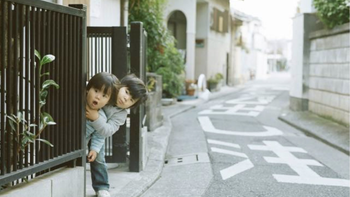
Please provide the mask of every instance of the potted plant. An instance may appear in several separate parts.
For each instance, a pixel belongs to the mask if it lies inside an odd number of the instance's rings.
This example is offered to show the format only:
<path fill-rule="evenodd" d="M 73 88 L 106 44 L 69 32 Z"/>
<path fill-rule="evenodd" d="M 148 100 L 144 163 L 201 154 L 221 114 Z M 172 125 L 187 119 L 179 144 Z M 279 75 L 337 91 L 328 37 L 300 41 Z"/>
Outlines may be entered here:
<path fill-rule="evenodd" d="M 186 90 L 186 94 L 190 96 L 193 96 L 197 87 L 196 83 L 195 85 L 195 80 L 189 80 L 189 79 L 185 81 L 186 85 L 185 84 Z"/>
<path fill-rule="evenodd" d="M 222 83 L 223 75 L 220 73 L 219 73 L 215 74 L 216 75 L 210 77 L 207 81 L 208 87 L 210 91 L 219 91 Z"/>
<path fill-rule="evenodd" d="M 208 84 L 208 89 L 211 91 L 215 91 L 217 87 L 218 83 L 218 80 L 216 78 L 212 77 L 210 77 L 207 82 Z"/>

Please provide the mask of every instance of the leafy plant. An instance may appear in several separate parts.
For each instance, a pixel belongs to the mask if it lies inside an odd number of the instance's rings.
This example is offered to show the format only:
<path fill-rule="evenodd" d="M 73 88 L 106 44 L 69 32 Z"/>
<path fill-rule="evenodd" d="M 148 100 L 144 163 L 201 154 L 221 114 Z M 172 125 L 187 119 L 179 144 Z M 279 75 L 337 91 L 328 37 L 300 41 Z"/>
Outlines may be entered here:
<path fill-rule="evenodd" d="M 147 86 L 148 93 L 149 92 L 151 92 L 155 91 L 155 86 L 157 81 L 156 80 L 154 77 L 148 77 L 147 83 L 146 87 Z"/>
<path fill-rule="evenodd" d="M 218 80 L 222 80 L 224 78 L 222 74 L 221 73 L 217 73 L 215 76 L 216 79 Z"/>
<path fill-rule="evenodd" d="M 129 3 L 129 23 L 136 21 L 141 21 L 147 33 L 147 66 L 147 71 L 156 73 L 162 76 L 163 85 L 163 92 L 166 97 L 175 97 L 181 94 L 184 82 L 183 76 L 184 70 L 184 63 L 181 55 L 175 46 L 175 38 L 169 34 L 163 23 L 163 13 L 165 0 L 150 0 L 146 1 L 138 0 L 131 0 Z"/>
<path fill-rule="evenodd" d="M 223 75 L 221 73 L 217 73 L 213 76 L 212 76 L 208 79 L 208 83 L 214 84 L 218 84 L 223 78 Z"/>
<path fill-rule="evenodd" d="M 350 6 L 349 0 L 313 0 L 313 4 L 317 10 L 317 14 L 320 19 L 325 25 L 327 28 L 331 29 L 336 26 L 339 25 L 347 23 L 350 21 L 349 10 L 349 4 Z"/>
<path fill-rule="evenodd" d="M 56 124 L 50 114 L 46 112 L 42 111 L 42 107 L 46 104 L 46 99 L 48 95 L 48 89 L 52 86 L 58 90 L 59 86 L 53 79 L 48 79 L 43 82 L 39 88 L 39 112 L 40 116 L 39 125 L 39 129 L 36 134 L 31 132 L 31 128 L 37 126 L 37 124 L 32 124 L 26 120 L 21 112 L 18 112 L 17 115 L 11 114 L 13 115 L 7 115 L 7 117 L 10 121 L 9 122 L 12 130 L 15 134 L 17 138 L 22 140 L 18 143 L 18 149 L 17 147 L 18 152 L 24 149 L 29 143 L 33 143 L 35 140 L 43 142 L 53 147 L 53 146 L 48 140 L 38 138 L 40 135 L 48 125 L 54 125 Z M 55 56 L 48 54 L 41 58 L 40 53 L 35 49 L 35 55 L 39 61 L 39 68 L 40 78 L 45 76 L 49 76 L 49 72 L 42 73 L 42 69 L 44 65 L 54 61 Z M 21 132 L 21 125 L 23 125 L 23 131 Z"/>

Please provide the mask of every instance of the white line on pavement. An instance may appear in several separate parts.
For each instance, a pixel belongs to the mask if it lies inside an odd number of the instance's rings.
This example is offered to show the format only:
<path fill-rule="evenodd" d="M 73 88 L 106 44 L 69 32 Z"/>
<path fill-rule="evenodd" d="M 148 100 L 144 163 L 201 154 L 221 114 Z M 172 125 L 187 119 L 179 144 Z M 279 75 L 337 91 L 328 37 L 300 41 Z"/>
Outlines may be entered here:
<path fill-rule="evenodd" d="M 207 116 L 199 116 L 198 119 L 202 128 L 205 132 L 228 135 L 245 136 L 254 136 L 258 137 L 269 136 L 283 135 L 283 132 L 275 128 L 266 126 L 262 126 L 267 130 L 265 131 L 254 132 L 240 131 L 231 131 L 216 129 L 213 125 L 209 117 Z"/>
<path fill-rule="evenodd" d="M 245 160 L 229 167 L 220 171 L 221 176 L 223 180 L 225 180 L 234 176 L 238 174 L 254 167 L 253 163 L 248 159 L 246 160 Z"/>
<path fill-rule="evenodd" d="M 211 151 L 214 152 L 225 154 L 237 156 L 245 158 L 249 158 L 248 157 L 246 154 L 238 152 L 227 150 L 214 147 L 211 147 Z"/>
<path fill-rule="evenodd" d="M 221 145 L 230 147 L 239 148 L 240 150 L 240 146 L 237 144 L 232 143 L 224 142 L 221 141 L 208 139 L 207 141 L 209 142 L 207 143 Z"/>

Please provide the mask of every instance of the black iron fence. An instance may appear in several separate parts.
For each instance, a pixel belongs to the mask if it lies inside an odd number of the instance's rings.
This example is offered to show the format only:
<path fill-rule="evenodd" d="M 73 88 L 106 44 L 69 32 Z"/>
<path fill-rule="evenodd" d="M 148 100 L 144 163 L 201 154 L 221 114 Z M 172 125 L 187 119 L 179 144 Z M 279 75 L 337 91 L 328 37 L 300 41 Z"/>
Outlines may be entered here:
<path fill-rule="evenodd" d="M 86 27 L 85 9 L 81 5 L 76 8 L 71 8 L 41 1 L 13 0 L 0 0 L 0 143 L 0 186 L 9 183 L 21 182 L 22 178 L 27 179 L 33 178 L 42 172 L 51 171 L 59 166 L 74 165 L 78 161 L 85 165 L 85 107 L 86 55 L 85 51 Z M 52 54 L 56 57 L 54 61 L 41 67 L 37 57 L 35 57 L 34 50 L 40 51 L 41 55 Z M 53 80 L 59 85 L 59 89 L 44 87 L 45 83 L 50 84 L 47 80 Z M 54 119 L 55 125 L 51 125 Z M 50 148 L 49 143 L 54 146 Z M 11 126 L 11 116 L 13 121 Z"/>

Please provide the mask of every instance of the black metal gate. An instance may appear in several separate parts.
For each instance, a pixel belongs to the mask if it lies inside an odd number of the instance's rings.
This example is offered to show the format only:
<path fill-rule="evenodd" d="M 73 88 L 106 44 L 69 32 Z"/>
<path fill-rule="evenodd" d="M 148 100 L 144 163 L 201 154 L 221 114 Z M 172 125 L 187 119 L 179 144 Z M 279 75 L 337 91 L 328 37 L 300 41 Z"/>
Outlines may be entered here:
<path fill-rule="evenodd" d="M 120 79 L 128 73 L 127 60 L 127 32 L 126 27 L 87 27 L 87 80 L 97 73 L 102 72 L 107 72 L 112 73 Z M 106 138 L 105 144 L 105 148 L 106 160 L 108 163 L 117 162 L 125 162 L 126 160 L 127 145 L 126 140 L 126 124 L 124 124 L 113 136 Z"/>
<path fill-rule="evenodd" d="M 99 72 L 109 72 L 114 74 L 120 79 L 128 73 L 130 72 L 135 74 L 144 81 L 146 80 L 146 57 L 147 35 L 143 28 L 142 23 L 137 22 L 132 24 L 131 23 L 130 40 L 130 55 L 128 52 L 128 37 L 126 27 L 87 27 L 87 68 L 87 79 L 89 79 L 95 74 Z M 107 138 L 105 143 L 106 161 L 110 163 L 126 163 L 128 156 L 130 159 L 129 167 L 131 171 L 139 172 L 142 168 L 143 163 L 142 156 L 143 151 L 142 149 L 141 132 L 143 125 L 143 121 L 145 114 L 144 105 L 141 105 L 130 113 L 130 128 L 125 124 L 111 137 Z M 128 57 L 130 57 L 130 66 L 128 66 Z M 128 140 L 127 133 L 130 133 L 130 140 Z M 130 156 L 127 155 L 129 151 Z"/>

